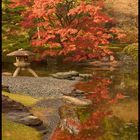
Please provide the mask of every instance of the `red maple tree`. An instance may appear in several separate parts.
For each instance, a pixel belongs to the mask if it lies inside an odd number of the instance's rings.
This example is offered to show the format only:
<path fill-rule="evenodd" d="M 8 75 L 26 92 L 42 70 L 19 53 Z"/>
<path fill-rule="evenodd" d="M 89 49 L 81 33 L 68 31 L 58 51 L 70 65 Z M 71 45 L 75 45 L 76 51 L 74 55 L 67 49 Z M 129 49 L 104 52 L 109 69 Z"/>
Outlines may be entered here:
<path fill-rule="evenodd" d="M 21 16 L 23 16 L 23 21 L 20 23 L 23 27 L 35 30 L 34 31 L 31 41 L 32 46 L 36 46 L 35 50 L 41 53 L 42 58 L 44 58 L 48 55 L 54 56 L 61 55 L 67 56 L 66 60 L 76 61 L 80 61 L 95 58 L 99 58 L 106 55 L 113 53 L 107 49 L 107 45 L 109 44 L 110 40 L 114 38 L 118 39 L 123 37 L 125 35 L 119 29 L 106 27 L 107 24 L 113 22 L 113 19 L 104 13 L 103 3 L 101 3 L 101 0 L 90 0 L 92 1 L 84 0 L 27 0 L 11 0 L 12 2 L 10 5 L 11 8 L 20 7 L 24 7 L 24 9 L 21 13 Z M 43 51 L 39 51 L 40 46 L 45 49 Z"/>

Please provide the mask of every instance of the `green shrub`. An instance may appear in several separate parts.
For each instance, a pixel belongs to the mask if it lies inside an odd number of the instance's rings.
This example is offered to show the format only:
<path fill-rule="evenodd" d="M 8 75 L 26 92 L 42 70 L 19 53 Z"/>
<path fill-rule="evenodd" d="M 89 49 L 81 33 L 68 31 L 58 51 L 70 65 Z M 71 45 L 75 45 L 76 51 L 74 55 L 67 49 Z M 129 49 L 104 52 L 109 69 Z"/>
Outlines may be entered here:
<path fill-rule="evenodd" d="M 131 56 L 132 56 L 133 59 L 137 61 L 138 59 L 138 43 L 134 43 L 132 44 L 131 44 L 127 46 L 123 49 L 123 52 Z"/>

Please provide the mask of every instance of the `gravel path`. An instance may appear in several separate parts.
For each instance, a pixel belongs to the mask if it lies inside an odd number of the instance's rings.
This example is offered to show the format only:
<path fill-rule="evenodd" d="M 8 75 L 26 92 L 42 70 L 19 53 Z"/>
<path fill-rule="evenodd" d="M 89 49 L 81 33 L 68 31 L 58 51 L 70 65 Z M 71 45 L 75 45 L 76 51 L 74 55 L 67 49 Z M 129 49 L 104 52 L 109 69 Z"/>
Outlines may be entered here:
<path fill-rule="evenodd" d="M 47 134 L 43 136 L 43 140 L 49 140 L 50 137 L 53 132 L 57 126 L 60 120 L 59 112 L 58 111 L 59 107 L 63 106 L 65 103 L 62 99 L 58 98 L 63 96 L 63 94 L 66 95 L 70 93 L 74 89 L 74 85 L 79 81 L 77 80 L 71 80 L 61 79 L 57 79 L 50 77 L 39 77 L 39 78 L 20 76 L 15 77 L 9 76 L 2 76 L 2 85 L 3 85 L 9 86 L 9 91 L 13 93 L 15 93 L 27 95 L 31 96 L 35 98 L 42 97 L 46 98 L 46 99 L 39 100 L 35 105 L 32 106 L 37 107 L 50 108 L 54 110 L 51 114 L 47 109 L 44 114 L 44 115 L 46 118 L 47 122 L 48 130 Z M 54 98 L 49 98 L 47 99 L 47 97 L 56 97 Z"/>
<path fill-rule="evenodd" d="M 62 96 L 64 93 L 65 95 L 71 93 L 71 92 L 74 88 L 73 86 L 79 81 L 75 80 L 71 80 L 61 79 L 57 79 L 50 77 L 41 77 L 37 78 L 31 77 L 20 76 L 16 77 L 8 76 L 2 76 L 2 84 L 5 85 L 9 86 L 9 88 L 10 92 L 15 93 L 23 94 L 32 96 L 37 98 L 38 97 L 52 97 L 50 96 L 56 97 L 54 96 L 58 97 Z"/>

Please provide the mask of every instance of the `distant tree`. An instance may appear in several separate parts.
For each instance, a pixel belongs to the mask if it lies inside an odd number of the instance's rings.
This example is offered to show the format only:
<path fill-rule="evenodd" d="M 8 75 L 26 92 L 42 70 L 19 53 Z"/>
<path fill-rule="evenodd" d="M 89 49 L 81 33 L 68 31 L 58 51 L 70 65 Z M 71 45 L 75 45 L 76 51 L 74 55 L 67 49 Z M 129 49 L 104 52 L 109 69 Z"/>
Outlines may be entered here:
<path fill-rule="evenodd" d="M 12 51 L 16 50 L 20 48 L 25 48 L 30 46 L 29 43 L 29 36 L 27 31 L 22 27 L 19 24 L 23 17 L 20 16 L 20 14 L 23 9 L 24 8 L 19 7 L 12 9 L 8 7 L 10 2 L 10 0 L 3 0 L 2 3 L 2 50 L 3 54 L 6 54 Z"/>
<path fill-rule="evenodd" d="M 55 56 L 62 55 L 67 56 L 65 60 L 76 61 L 82 61 L 87 59 L 98 58 L 113 53 L 108 50 L 107 46 L 112 38 L 118 39 L 121 38 L 125 35 L 118 29 L 114 28 L 110 28 L 110 27 L 106 25 L 112 22 L 114 20 L 104 13 L 103 8 L 103 3 L 99 0 L 95 1 L 95 0 L 40 0 L 11 0 L 12 2 L 10 5 L 11 8 L 23 7 L 24 9 L 20 14 L 23 18 L 20 24 L 24 28 L 33 30 L 31 42 L 32 46 L 36 46 L 34 50 L 41 54 L 41 59 L 45 58 L 48 55 Z M 43 48 L 43 51 L 40 51 L 40 48 Z"/>

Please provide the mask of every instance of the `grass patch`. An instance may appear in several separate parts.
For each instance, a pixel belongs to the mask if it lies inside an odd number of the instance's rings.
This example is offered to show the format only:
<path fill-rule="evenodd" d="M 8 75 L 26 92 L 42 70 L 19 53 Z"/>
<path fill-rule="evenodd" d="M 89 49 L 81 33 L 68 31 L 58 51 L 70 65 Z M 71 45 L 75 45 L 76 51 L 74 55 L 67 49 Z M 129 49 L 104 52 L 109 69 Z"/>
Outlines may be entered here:
<path fill-rule="evenodd" d="M 7 119 L 6 118 L 4 114 L 2 116 L 2 139 L 5 140 L 41 140 L 41 134 L 39 132 L 32 128 L 24 125 L 22 124 L 16 123 Z"/>
<path fill-rule="evenodd" d="M 21 103 L 26 106 L 30 106 L 34 104 L 39 100 L 41 99 L 39 98 L 40 99 L 36 99 L 30 96 L 28 96 L 17 94 L 10 93 L 3 91 L 2 90 L 2 95 L 8 96 L 10 98 L 16 101 Z"/>

